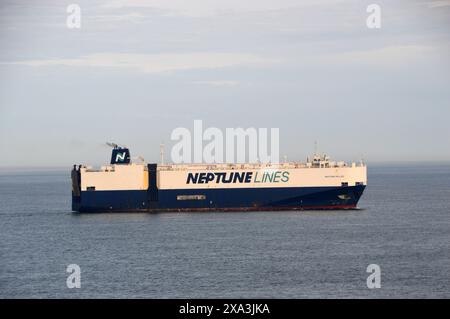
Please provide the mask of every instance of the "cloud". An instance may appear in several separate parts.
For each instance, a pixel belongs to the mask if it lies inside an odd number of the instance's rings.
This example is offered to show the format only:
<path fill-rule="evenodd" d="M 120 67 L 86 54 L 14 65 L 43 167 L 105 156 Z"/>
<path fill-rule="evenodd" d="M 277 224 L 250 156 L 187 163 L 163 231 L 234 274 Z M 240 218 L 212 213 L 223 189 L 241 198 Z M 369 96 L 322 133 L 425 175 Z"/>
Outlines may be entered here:
<path fill-rule="evenodd" d="M 432 8 L 441 7 L 445 7 L 450 6 L 450 0 L 438 0 L 436 1 L 427 2 L 425 3 L 428 7 Z"/>
<path fill-rule="evenodd" d="M 136 12 L 132 12 L 130 13 L 120 14 L 98 15 L 91 16 L 88 18 L 101 22 L 129 22 L 136 23 L 144 21 L 146 18 L 146 16 L 140 13 Z"/>
<path fill-rule="evenodd" d="M 398 45 L 396 46 L 389 46 L 378 48 L 363 50 L 356 50 L 340 53 L 322 55 L 301 59 L 303 65 L 319 65 L 327 67 L 334 66 L 369 66 L 390 68 L 403 67 L 416 62 L 421 59 L 429 59 L 430 55 L 436 54 L 436 50 L 432 47 L 416 45 Z"/>
<path fill-rule="evenodd" d="M 53 66 L 103 68 L 126 69 L 148 73 L 163 73 L 186 70 L 201 69 L 213 69 L 237 66 L 255 67 L 273 64 L 278 62 L 277 60 L 265 58 L 254 54 L 239 53 L 192 52 L 192 53 L 156 54 L 104 53 L 100 53 L 88 55 L 77 58 L 58 58 L 34 60 L 29 60 L 1 63 L 4 64 L 11 64 L 26 65 L 36 67 L 44 67 Z"/>
<path fill-rule="evenodd" d="M 306 1 L 290 0 L 248 0 L 244 1 L 240 0 L 155 0 L 111 0 L 102 5 L 103 8 L 112 8 L 112 9 L 144 7 L 157 9 L 166 11 L 170 15 L 181 15 L 194 17 L 209 16 L 224 13 L 249 12 L 252 11 L 267 11 L 285 9 L 309 6 L 324 5 L 330 6 L 335 3 L 342 3 L 350 0 L 310 0 Z"/>
<path fill-rule="evenodd" d="M 239 83 L 238 81 L 226 80 L 214 80 L 209 81 L 198 81 L 192 82 L 196 84 L 207 85 L 215 87 L 235 87 L 239 85 Z"/>

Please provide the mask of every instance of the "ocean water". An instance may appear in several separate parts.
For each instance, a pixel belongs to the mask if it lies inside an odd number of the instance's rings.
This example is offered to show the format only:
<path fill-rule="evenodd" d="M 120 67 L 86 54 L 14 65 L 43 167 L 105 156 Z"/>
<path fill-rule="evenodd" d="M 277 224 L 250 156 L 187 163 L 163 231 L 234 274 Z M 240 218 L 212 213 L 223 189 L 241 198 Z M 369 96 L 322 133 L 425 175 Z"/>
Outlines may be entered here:
<path fill-rule="evenodd" d="M 70 211 L 70 170 L 0 170 L 0 298 L 422 298 L 450 298 L 450 165 L 411 164 L 369 165 L 369 184 L 359 204 L 361 209 L 352 211 L 264 212 L 243 213 L 77 214 Z M 68 289 L 66 266 L 77 263 L 81 269 L 81 288 Z M 381 270 L 381 288 L 367 289 L 368 264 L 378 264 Z"/>

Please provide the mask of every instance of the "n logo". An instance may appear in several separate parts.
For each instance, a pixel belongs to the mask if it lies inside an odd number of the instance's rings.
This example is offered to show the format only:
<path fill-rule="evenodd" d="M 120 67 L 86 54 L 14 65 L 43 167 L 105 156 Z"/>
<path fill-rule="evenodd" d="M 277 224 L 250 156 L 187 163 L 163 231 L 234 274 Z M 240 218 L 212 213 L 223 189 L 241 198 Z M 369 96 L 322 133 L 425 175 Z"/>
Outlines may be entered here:
<path fill-rule="evenodd" d="M 123 162 L 125 160 L 126 156 L 126 152 L 121 152 L 123 153 L 118 153 L 117 152 L 115 161 L 118 162 Z"/>
<path fill-rule="evenodd" d="M 130 163 L 130 154 L 129 149 L 125 148 L 114 148 L 112 152 L 111 159 L 111 164 L 126 164 Z"/>

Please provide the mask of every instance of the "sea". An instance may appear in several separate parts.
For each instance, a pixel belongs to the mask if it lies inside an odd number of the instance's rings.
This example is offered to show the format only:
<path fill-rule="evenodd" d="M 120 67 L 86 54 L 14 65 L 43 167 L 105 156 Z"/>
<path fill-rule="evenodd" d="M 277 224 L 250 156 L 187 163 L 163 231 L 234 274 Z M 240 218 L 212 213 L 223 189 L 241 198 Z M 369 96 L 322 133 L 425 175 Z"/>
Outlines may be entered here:
<path fill-rule="evenodd" d="M 203 213 L 120 213 L 80 214 L 71 212 L 71 192 L 70 169 L 0 169 L 0 298 L 306 298 L 450 298 L 450 163 L 388 163 L 368 165 L 368 185 L 359 203 L 359 209 L 347 211 L 314 211 Z M 73 274 L 78 276 L 78 284 L 74 287 Z"/>

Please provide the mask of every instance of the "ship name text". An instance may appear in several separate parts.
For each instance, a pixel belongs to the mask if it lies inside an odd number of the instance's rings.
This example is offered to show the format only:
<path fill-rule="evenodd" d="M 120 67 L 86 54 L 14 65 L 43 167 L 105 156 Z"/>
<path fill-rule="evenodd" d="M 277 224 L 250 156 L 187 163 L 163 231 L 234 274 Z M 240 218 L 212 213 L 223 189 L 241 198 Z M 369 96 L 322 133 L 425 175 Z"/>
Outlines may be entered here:
<path fill-rule="evenodd" d="M 188 173 L 186 184 L 203 184 L 214 183 L 218 184 L 222 183 L 226 184 L 231 183 L 285 183 L 289 181 L 289 172 L 287 171 L 254 172 L 251 171 L 247 172 L 210 172 L 192 173 Z"/>

